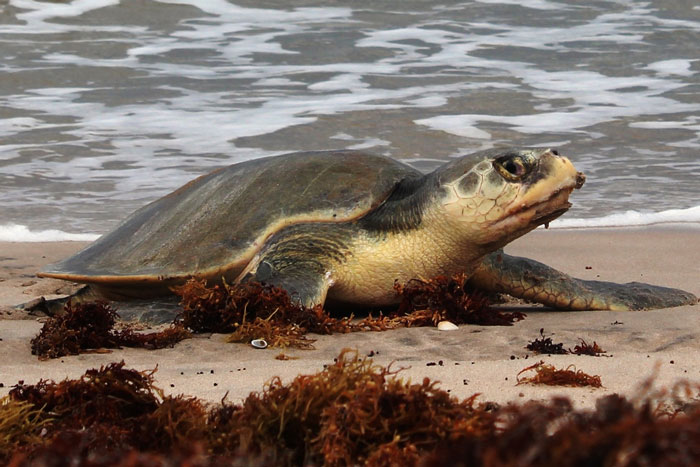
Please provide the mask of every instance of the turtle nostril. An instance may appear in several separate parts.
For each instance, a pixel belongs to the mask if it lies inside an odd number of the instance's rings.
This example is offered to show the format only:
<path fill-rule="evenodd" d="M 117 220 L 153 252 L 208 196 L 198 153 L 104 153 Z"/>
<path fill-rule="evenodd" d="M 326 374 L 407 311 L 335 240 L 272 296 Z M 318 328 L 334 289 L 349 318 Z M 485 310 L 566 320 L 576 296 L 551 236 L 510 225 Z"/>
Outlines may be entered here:
<path fill-rule="evenodd" d="M 556 156 L 559 156 L 560 155 L 558 150 L 551 150 L 552 154 Z"/>

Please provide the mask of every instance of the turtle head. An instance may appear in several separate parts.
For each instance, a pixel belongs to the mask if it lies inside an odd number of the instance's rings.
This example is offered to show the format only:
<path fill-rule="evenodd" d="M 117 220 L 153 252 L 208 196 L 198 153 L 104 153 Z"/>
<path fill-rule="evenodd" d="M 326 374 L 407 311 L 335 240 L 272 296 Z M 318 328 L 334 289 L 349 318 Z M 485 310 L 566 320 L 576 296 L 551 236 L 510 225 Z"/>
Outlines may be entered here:
<path fill-rule="evenodd" d="M 455 160 L 435 172 L 440 188 L 442 208 L 452 223 L 466 238 L 469 243 L 483 245 L 489 248 L 499 247 L 542 224 L 546 224 L 564 213 L 571 205 L 568 201 L 569 194 L 576 188 L 581 188 L 585 179 L 584 175 L 576 170 L 570 161 L 552 149 L 529 148 L 525 149 L 494 149 L 480 152 Z"/>

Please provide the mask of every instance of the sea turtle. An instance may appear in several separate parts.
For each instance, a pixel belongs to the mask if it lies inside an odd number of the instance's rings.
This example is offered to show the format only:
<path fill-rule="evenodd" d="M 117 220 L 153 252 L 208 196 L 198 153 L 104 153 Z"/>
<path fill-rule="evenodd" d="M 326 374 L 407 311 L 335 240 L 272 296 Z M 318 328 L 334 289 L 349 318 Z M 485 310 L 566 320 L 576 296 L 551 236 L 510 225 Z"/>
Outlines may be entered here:
<path fill-rule="evenodd" d="M 553 149 L 523 149 L 493 149 L 459 157 L 426 174 L 392 158 L 355 151 L 301 152 L 247 161 L 213 171 L 138 210 L 117 227 L 75 255 L 44 270 L 39 276 L 90 284 L 93 293 L 112 299 L 161 295 L 192 277 L 232 283 L 253 280 L 283 287 L 297 302 L 311 307 L 329 300 L 367 306 L 385 306 L 397 302 L 393 283 L 465 272 L 476 287 L 495 292 L 503 292 L 560 309 L 637 309 L 667 307 L 695 302 L 697 298 L 683 291 L 635 283 L 622 285 L 574 279 L 533 260 L 506 255 L 500 248 L 517 237 L 562 215 L 570 206 L 568 195 L 586 179 L 568 160 Z"/>

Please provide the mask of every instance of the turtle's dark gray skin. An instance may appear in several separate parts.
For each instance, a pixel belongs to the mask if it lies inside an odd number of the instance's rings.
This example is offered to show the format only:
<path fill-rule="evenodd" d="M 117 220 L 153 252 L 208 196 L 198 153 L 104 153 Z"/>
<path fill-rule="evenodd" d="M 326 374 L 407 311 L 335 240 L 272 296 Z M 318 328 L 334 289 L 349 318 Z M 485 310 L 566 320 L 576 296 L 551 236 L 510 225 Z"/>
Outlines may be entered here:
<path fill-rule="evenodd" d="M 373 307 L 391 305 L 397 301 L 393 282 L 466 272 L 477 287 L 494 292 L 503 292 L 560 309 L 645 309 L 675 306 L 698 301 L 693 295 L 682 291 L 643 284 L 618 284 L 577 280 L 533 260 L 508 256 L 499 249 L 521 235 L 562 215 L 570 206 L 568 195 L 583 184 L 584 178 L 565 157 L 550 149 L 492 149 L 458 158 L 425 175 L 395 159 L 353 151 L 302 152 L 249 161 L 213 171 L 135 212 L 115 229 L 75 255 L 46 269 L 38 275 L 89 284 L 92 296 L 118 299 L 151 297 L 169 293 L 170 288 L 193 277 L 232 283 L 255 280 L 285 288 L 297 302 L 310 306 L 322 304 L 327 300 Z"/>

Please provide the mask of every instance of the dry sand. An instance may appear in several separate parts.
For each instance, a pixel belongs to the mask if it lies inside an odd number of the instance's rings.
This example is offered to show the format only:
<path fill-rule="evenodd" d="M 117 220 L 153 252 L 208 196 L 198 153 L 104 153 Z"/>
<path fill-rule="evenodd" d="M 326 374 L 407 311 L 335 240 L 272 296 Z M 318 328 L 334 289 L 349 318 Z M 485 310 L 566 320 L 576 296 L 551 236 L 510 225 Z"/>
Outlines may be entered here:
<path fill-rule="evenodd" d="M 87 354 L 40 362 L 30 351 L 30 339 L 38 333 L 42 323 L 12 310 L 10 306 L 42 295 L 51 296 L 69 291 L 63 282 L 33 277 L 42 265 L 63 258 L 85 245 L 68 242 L 64 243 L 0 243 L 0 318 L 0 384 L 0 397 L 20 380 L 33 384 L 43 377 L 58 380 L 81 375 L 84 370 L 124 359 L 128 367 L 147 370 L 157 366 L 156 384 L 168 393 L 193 395 L 216 403 L 226 394 L 234 402 L 259 389 L 274 375 L 288 382 L 296 375 L 317 372 L 344 348 L 357 349 L 362 356 L 374 352 L 376 363 L 408 368 L 400 374 L 417 382 L 426 377 L 441 381 L 441 387 L 461 398 L 480 392 L 482 400 L 501 402 L 546 399 L 555 394 L 568 395 L 578 406 L 591 406 L 598 397 L 611 393 L 635 395 L 643 379 L 656 374 L 656 387 L 668 387 L 682 378 L 700 384 L 700 305 L 645 312 L 561 312 L 527 309 L 527 318 L 511 327 L 460 326 L 457 331 L 443 332 L 431 327 L 316 337 L 315 350 L 288 350 L 284 352 L 299 359 L 284 361 L 274 359 L 281 351 L 273 349 L 257 350 L 245 344 L 226 344 L 224 335 L 204 335 L 179 343 L 173 348 L 154 351 L 123 349 L 104 354 Z M 641 281 L 684 289 L 700 296 L 700 228 L 661 228 L 546 231 L 538 230 L 508 246 L 507 253 L 531 257 L 578 277 L 622 282 Z M 573 366 L 590 374 L 600 375 L 605 388 L 595 389 L 516 385 L 517 372 L 541 359 L 558 367 Z M 525 349 L 526 344 L 537 337 L 541 328 L 556 341 L 572 349 L 580 337 L 590 343 L 596 341 L 610 357 L 562 356 L 538 356 Z"/>

